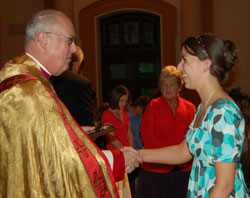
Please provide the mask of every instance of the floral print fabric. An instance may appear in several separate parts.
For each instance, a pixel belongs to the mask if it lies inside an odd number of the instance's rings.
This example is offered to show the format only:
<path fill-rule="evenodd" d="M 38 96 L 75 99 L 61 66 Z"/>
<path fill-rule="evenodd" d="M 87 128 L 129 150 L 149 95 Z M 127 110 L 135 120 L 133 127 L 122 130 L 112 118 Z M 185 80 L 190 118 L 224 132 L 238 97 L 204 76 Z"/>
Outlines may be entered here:
<path fill-rule="evenodd" d="M 193 120 L 185 137 L 190 151 L 194 157 L 191 174 L 190 176 L 188 190 L 188 197 L 194 198 L 195 197 L 200 198 L 209 197 L 209 194 L 215 185 L 216 179 L 214 164 L 216 162 L 235 162 L 236 164 L 234 188 L 229 197 L 248 198 L 247 188 L 245 184 L 240 162 L 240 156 L 241 156 L 244 139 L 244 129 L 245 125 L 243 117 L 239 109 L 235 103 L 226 98 L 222 98 L 215 101 L 208 109 L 199 127 L 197 128 L 193 128 L 195 120 Z M 195 118 L 197 116 L 201 106 L 200 104 L 196 113 Z"/>

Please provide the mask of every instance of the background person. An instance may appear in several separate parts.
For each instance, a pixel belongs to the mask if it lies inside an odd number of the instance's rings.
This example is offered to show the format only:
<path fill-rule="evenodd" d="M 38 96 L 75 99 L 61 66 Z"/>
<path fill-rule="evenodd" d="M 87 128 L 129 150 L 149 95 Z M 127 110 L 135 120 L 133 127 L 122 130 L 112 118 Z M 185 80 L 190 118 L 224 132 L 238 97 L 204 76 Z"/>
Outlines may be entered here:
<path fill-rule="evenodd" d="M 110 108 L 103 112 L 102 117 L 102 124 L 109 123 L 110 123 L 115 127 L 118 129 L 114 132 L 110 133 L 106 136 L 107 140 L 107 146 L 106 144 L 107 149 L 112 149 L 116 148 L 119 149 L 125 146 L 134 146 L 134 138 L 130 128 L 130 126 L 128 110 L 131 99 L 130 98 L 130 94 L 127 88 L 123 85 L 119 85 L 114 88 L 113 89 L 110 95 Z"/>
<path fill-rule="evenodd" d="M 107 102 L 103 102 L 97 109 L 95 115 L 95 125 L 97 129 L 101 128 L 102 126 L 102 125 L 101 121 L 103 112 L 109 108 L 109 103 Z M 95 142 L 98 146 L 98 147 L 102 149 L 106 149 L 106 136 L 104 135 L 100 137 L 95 140 Z"/>
<path fill-rule="evenodd" d="M 145 95 L 142 95 L 138 97 L 130 108 L 129 113 L 131 131 L 132 131 L 134 138 L 134 147 L 136 150 L 139 149 L 143 148 L 143 144 L 142 142 L 140 129 L 141 119 L 145 110 L 146 107 L 149 101 L 149 97 Z M 132 196 L 134 197 L 135 195 L 139 177 L 140 167 L 137 167 L 133 172 L 129 174 L 129 179 Z"/>
<path fill-rule="evenodd" d="M 77 74 L 79 70 L 84 57 L 83 53 L 80 47 L 76 45 L 76 52 L 72 54 L 71 61 L 69 65 L 69 70 L 67 70 L 62 74 L 58 76 L 52 76 L 50 80 L 58 96 L 66 106 L 69 110 L 72 115 L 81 126 L 94 126 L 94 117 L 93 113 L 91 109 L 91 105 L 93 100 L 94 94 L 92 90 L 92 85 L 91 81 L 87 77 Z"/>
<path fill-rule="evenodd" d="M 110 106 L 108 102 L 103 102 L 97 109 L 95 116 L 95 121 L 97 126 L 99 127 L 103 126 L 102 125 L 101 121 L 103 112 L 107 110 Z"/>
<path fill-rule="evenodd" d="M 102 124 L 109 123 L 113 125 L 113 126 L 117 128 L 115 132 L 112 132 L 107 135 L 106 136 L 106 142 L 107 140 L 106 148 L 109 149 L 120 149 L 124 147 L 129 146 L 133 147 L 134 145 L 134 138 L 130 128 L 129 116 L 128 112 L 129 106 L 131 99 L 129 91 L 124 85 L 121 85 L 114 87 L 110 95 L 110 108 L 103 112 L 102 117 Z M 131 193 L 128 178 L 126 173 L 123 181 L 117 182 L 118 192 L 119 190 L 120 197 L 131 197 Z"/>
<path fill-rule="evenodd" d="M 149 97 L 145 95 L 142 95 L 137 98 L 134 103 L 131 107 L 129 111 L 130 123 L 131 130 L 133 134 L 134 138 L 134 147 L 135 149 L 139 149 L 143 148 L 143 144 L 142 144 L 140 128 L 141 120 L 142 117 L 146 107 L 149 101 Z"/>
<path fill-rule="evenodd" d="M 240 110 L 233 100 L 222 88 L 220 84 L 224 79 L 229 71 L 234 67 L 238 59 L 236 47 L 232 41 L 224 41 L 214 34 L 204 34 L 194 37 L 189 37 L 182 45 L 182 51 L 181 60 L 177 67 L 182 73 L 185 83 L 185 87 L 189 89 L 195 89 L 198 93 L 201 99 L 201 103 L 198 108 L 196 113 L 195 118 L 191 124 L 183 142 L 178 145 L 153 150 L 141 150 L 140 154 L 145 162 L 153 162 L 169 164 L 181 164 L 186 162 L 194 157 L 188 188 L 188 197 L 203 197 L 207 198 L 230 197 L 245 198 L 249 197 L 247 192 L 248 190 L 245 183 L 240 161 L 244 139 L 244 119 Z"/>
<path fill-rule="evenodd" d="M 194 105 L 186 100 L 180 97 L 179 94 L 183 85 L 183 80 L 181 72 L 177 70 L 175 66 L 164 66 L 161 71 L 159 81 L 159 87 L 163 96 L 153 98 L 147 106 L 141 121 L 141 134 L 145 149 L 159 148 L 178 144 L 182 142 L 190 124 L 194 117 L 196 109 Z M 141 172 L 139 178 L 138 188 L 136 193 L 136 197 L 152 198 L 156 197 L 159 198 L 164 197 L 179 198 L 186 197 L 187 191 L 188 180 L 190 173 L 192 160 L 190 162 L 181 166 L 151 163 L 143 163 L 141 166 Z"/>

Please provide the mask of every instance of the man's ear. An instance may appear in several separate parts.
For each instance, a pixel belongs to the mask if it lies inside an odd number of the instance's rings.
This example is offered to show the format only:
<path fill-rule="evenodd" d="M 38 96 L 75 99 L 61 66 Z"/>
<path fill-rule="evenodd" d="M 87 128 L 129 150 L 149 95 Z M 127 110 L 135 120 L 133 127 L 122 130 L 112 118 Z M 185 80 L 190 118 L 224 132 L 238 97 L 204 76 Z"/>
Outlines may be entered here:
<path fill-rule="evenodd" d="M 37 39 L 36 37 L 37 41 L 42 48 L 45 49 L 47 48 L 48 41 L 48 37 L 46 33 L 45 32 L 41 32 L 37 34 Z"/>
<path fill-rule="evenodd" d="M 79 69 L 80 69 L 80 65 L 79 62 L 74 62 L 72 65 L 72 71 L 75 71 L 73 72 L 78 73 Z"/>
<path fill-rule="evenodd" d="M 74 72 L 77 73 L 77 67 L 75 62 L 70 62 L 70 64 L 69 69 Z"/>
<path fill-rule="evenodd" d="M 205 59 L 204 61 L 203 59 L 204 67 L 204 72 L 209 71 L 212 64 L 212 61 L 209 59 Z"/>
<path fill-rule="evenodd" d="M 77 65 L 75 64 L 72 65 L 72 70 L 73 72 L 77 73 Z"/>

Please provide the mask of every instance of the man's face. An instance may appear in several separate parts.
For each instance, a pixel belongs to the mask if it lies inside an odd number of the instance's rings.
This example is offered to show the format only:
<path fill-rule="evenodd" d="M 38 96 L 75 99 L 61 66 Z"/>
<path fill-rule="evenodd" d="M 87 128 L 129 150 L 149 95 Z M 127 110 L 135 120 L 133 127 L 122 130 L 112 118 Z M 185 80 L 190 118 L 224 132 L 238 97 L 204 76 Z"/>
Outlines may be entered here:
<path fill-rule="evenodd" d="M 74 40 L 72 43 L 72 39 L 75 35 L 74 29 L 72 24 L 70 20 L 67 18 L 63 16 L 57 16 L 58 21 L 58 25 L 55 32 L 55 30 L 46 33 L 49 38 L 48 39 L 48 46 L 47 50 L 48 56 L 48 63 L 49 67 L 48 69 L 51 73 L 52 75 L 57 76 L 61 74 L 69 68 L 69 64 L 71 60 L 72 52 L 73 54 L 76 50 L 76 46 Z"/>
<path fill-rule="evenodd" d="M 141 119 L 143 115 L 143 108 L 142 107 L 138 105 L 138 106 L 135 107 L 135 112 L 136 116 L 140 117 Z"/>

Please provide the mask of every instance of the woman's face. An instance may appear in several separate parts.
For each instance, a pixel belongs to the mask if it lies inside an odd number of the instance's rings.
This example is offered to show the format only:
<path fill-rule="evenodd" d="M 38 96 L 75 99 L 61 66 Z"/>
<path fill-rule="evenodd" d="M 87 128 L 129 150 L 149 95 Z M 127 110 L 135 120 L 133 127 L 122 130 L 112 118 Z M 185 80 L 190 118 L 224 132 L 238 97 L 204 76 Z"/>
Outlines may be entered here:
<path fill-rule="evenodd" d="M 189 89 L 195 89 L 197 84 L 199 84 L 199 80 L 201 79 L 201 76 L 203 68 L 203 64 L 201 60 L 199 60 L 199 58 L 190 54 L 186 51 L 184 47 L 182 49 L 182 55 L 181 60 L 177 66 L 177 69 L 181 71 L 182 73 L 185 84 L 185 87 Z"/>
<path fill-rule="evenodd" d="M 124 95 L 120 97 L 119 102 L 119 107 L 120 109 L 124 109 L 128 102 L 128 95 Z"/>
<path fill-rule="evenodd" d="M 177 82 L 177 79 L 174 77 L 169 77 L 167 78 L 163 81 L 163 82 L 161 86 L 161 90 L 162 94 L 166 100 L 172 100 L 177 99 L 178 94 L 180 90 L 180 88 Z"/>

